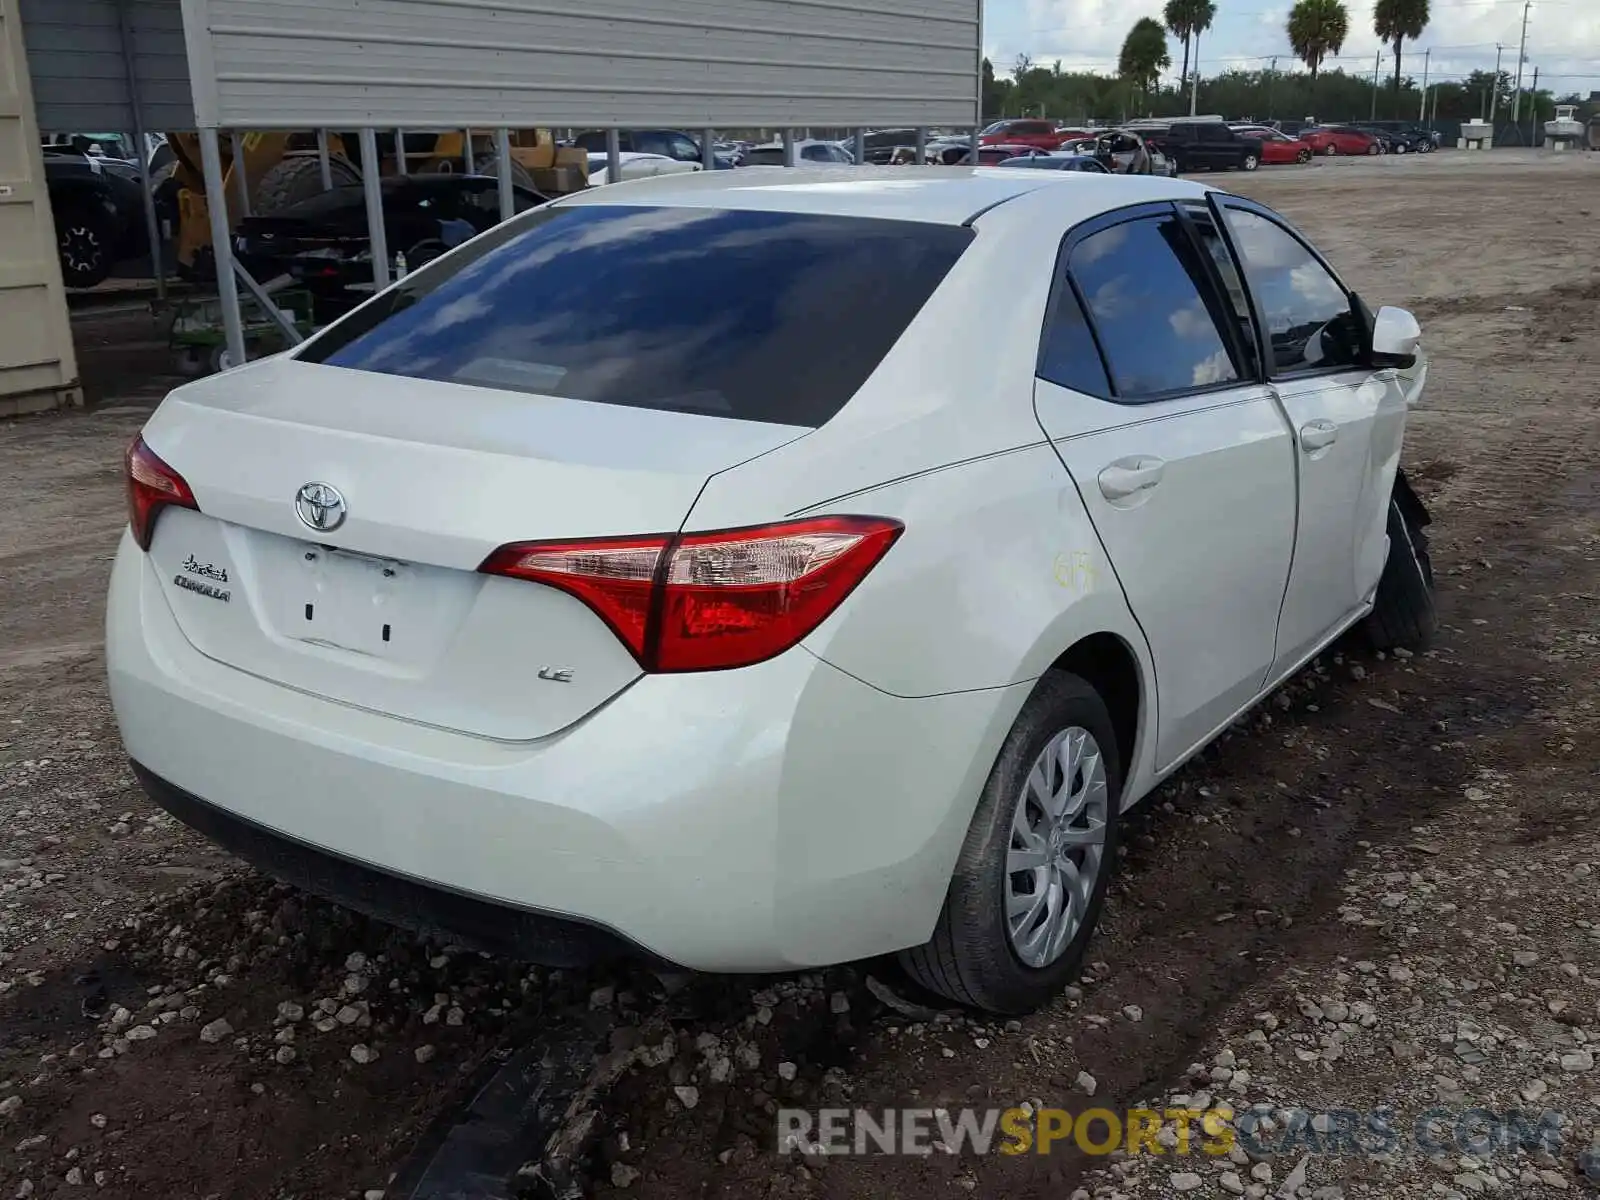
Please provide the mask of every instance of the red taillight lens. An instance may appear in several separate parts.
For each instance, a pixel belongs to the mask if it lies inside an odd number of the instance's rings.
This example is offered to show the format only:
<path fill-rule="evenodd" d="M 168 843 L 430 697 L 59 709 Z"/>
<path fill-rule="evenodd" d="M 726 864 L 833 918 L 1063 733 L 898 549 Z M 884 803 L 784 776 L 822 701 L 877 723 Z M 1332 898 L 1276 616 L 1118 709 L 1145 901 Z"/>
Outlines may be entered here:
<path fill-rule="evenodd" d="M 538 582 L 564 590 L 584 601 L 602 617 L 643 664 L 654 583 L 662 555 L 671 540 L 667 535 L 570 542 L 514 543 L 497 549 L 479 568 L 482 572 Z"/>
<path fill-rule="evenodd" d="M 130 528 L 137 544 L 145 551 L 150 547 L 156 518 L 161 508 L 172 505 L 198 510 L 198 505 L 187 482 L 151 450 L 139 436 L 126 453 L 126 474 Z"/>
<path fill-rule="evenodd" d="M 874 517 L 832 516 L 720 532 L 565 543 L 522 543 L 500 548 L 486 560 L 480 570 L 549 584 L 583 599 L 610 625 L 647 671 L 672 672 L 724 669 L 757 663 L 789 649 L 817 627 L 859 583 L 903 531 L 900 522 Z"/>

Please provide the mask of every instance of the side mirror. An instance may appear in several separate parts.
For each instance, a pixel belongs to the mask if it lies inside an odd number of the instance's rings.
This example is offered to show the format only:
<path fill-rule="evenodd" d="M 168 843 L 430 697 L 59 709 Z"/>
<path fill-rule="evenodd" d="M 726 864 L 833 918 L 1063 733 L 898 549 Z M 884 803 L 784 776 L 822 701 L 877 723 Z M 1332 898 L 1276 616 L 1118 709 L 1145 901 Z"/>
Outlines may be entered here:
<path fill-rule="evenodd" d="M 1385 306 L 1378 311 L 1372 331 L 1371 358 L 1373 367 L 1406 369 L 1415 364 L 1421 337 L 1420 326 L 1412 313 L 1401 308 Z"/>

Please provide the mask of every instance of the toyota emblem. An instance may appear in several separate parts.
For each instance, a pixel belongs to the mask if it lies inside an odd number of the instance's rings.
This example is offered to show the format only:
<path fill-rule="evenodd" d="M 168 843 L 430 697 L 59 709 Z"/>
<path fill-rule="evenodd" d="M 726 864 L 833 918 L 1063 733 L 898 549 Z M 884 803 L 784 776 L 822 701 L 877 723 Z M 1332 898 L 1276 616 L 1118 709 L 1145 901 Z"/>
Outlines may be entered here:
<path fill-rule="evenodd" d="M 311 529 L 320 532 L 329 532 L 341 527 L 347 515 L 346 502 L 341 493 L 331 485 L 319 482 L 310 482 L 300 487 L 295 498 L 295 510 L 301 522 Z"/>

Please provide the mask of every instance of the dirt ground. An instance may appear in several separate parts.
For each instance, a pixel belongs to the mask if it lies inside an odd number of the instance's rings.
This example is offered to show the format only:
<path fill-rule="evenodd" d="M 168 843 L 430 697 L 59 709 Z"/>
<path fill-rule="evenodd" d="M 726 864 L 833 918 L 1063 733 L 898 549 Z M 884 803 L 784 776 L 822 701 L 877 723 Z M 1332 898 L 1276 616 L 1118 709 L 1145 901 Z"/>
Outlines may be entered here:
<path fill-rule="evenodd" d="M 94 315 L 79 338 L 94 409 L 0 426 L 0 699 L 0 1196 L 255 1197 L 413 1196 L 414 1151 L 515 1047 L 561 1037 L 607 1053 L 557 1135 L 583 1192 L 654 1197 L 1213 1196 L 1572 1195 L 1594 1188 L 1581 1157 L 1600 1134 L 1600 824 L 1595 796 L 1600 747 L 1600 156 L 1503 152 L 1324 163 L 1225 179 L 1299 222 L 1369 302 L 1411 306 L 1421 319 L 1432 364 L 1427 396 L 1408 427 L 1405 466 L 1429 505 L 1443 631 L 1426 656 L 1378 659 L 1349 644 L 1325 656 L 1161 789 L 1136 819 L 1084 982 L 1045 1013 L 999 1024 L 933 1011 L 889 963 L 871 962 L 799 978 L 682 980 L 639 971 L 549 972 L 418 941 L 261 879 L 189 834 L 142 799 L 121 756 L 103 685 L 100 619 L 108 565 L 123 519 L 119 454 L 164 389 L 159 338 L 133 313 Z M 1551 1109 L 1564 1124 L 1554 1146 L 1366 1156 L 1282 1155 L 1092 1157 L 1064 1142 L 1052 1154 L 825 1157 L 776 1151 L 776 1107 L 1161 1107 L 1203 1092 L 1243 1108 L 1365 1111 L 1382 1100 L 1410 1119 L 1428 1106 Z"/>

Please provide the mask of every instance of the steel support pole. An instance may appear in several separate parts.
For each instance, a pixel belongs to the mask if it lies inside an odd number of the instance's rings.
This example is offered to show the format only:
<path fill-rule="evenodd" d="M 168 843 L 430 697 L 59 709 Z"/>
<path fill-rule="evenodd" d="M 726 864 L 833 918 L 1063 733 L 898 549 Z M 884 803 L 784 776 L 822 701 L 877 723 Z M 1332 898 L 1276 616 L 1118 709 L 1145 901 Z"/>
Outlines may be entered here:
<path fill-rule="evenodd" d="M 476 173 L 472 142 L 472 132 L 469 128 L 463 131 L 464 136 L 463 149 L 463 164 L 465 173 L 470 175 Z"/>
<path fill-rule="evenodd" d="M 864 128 L 857 127 L 853 130 L 854 144 L 853 158 L 857 165 L 863 165 L 867 162 L 866 155 L 865 137 L 866 133 Z"/>
<path fill-rule="evenodd" d="M 796 149 L 796 141 L 793 128 L 785 128 L 782 132 L 783 158 L 785 167 L 793 167 L 797 166 Z"/>
<path fill-rule="evenodd" d="M 142 105 L 134 54 L 134 34 L 126 0 L 118 0 L 121 48 L 133 119 L 133 136 L 137 152 L 147 236 L 158 301 L 166 299 L 166 285 L 161 244 L 161 236 L 149 171 L 150 153 L 143 120 Z"/>
<path fill-rule="evenodd" d="M 227 350 L 233 365 L 242 365 L 247 359 L 237 286 L 233 267 L 231 232 L 227 210 L 218 131 L 214 127 L 199 130 L 203 172 L 208 200 L 208 208 L 219 297 L 223 318 Z"/>
<path fill-rule="evenodd" d="M 607 184 L 621 182 L 620 133 L 616 128 L 606 130 L 607 172 Z"/>
<path fill-rule="evenodd" d="M 513 162 L 508 128 L 498 128 L 496 132 L 498 195 L 501 221 L 509 220 L 515 213 L 515 199 L 512 170 Z"/>
<path fill-rule="evenodd" d="M 397 173 L 401 176 L 409 175 L 408 161 L 405 149 L 405 133 L 403 129 L 395 129 L 395 152 Z"/>
<path fill-rule="evenodd" d="M 982 166 L 980 151 L 981 127 L 975 125 L 971 132 L 971 146 L 969 154 L 969 165 L 976 166 Z"/>
<path fill-rule="evenodd" d="M 701 134 L 702 139 L 701 148 L 702 154 L 701 161 L 703 170 L 711 171 L 716 169 L 715 140 L 715 131 L 706 127 Z"/>
<path fill-rule="evenodd" d="M 921 166 L 926 164 L 927 131 L 925 127 L 917 127 L 915 131 L 915 165 Z"/>
<path fill-rule="evenodd" d="M 381 167 L 377 150 L 375 134 L 373 128 L 362 128 L 359 133 L 362 161 L 362 178 L 365 197 L 375 292 L 386 288 L 390 282 L 390 265 L 388 260 L 380 175 Z"/>
<path fill-rule="evenodd" d="M 331 190 L 333 186 L 331 170 L 331 164 L 328 133 L 326 129 L 317 129 L 317 146 L 321 176 L 324 191 Z"/>
<path fill-rule="evenodd" d="M 239 132 L 232 132 L 230 136 L 231 164 L 237 192 L 239 207 L 239 217 L 242 219 L 251 215 L 248 173 L 245 163 L 243 142 Z"/>

